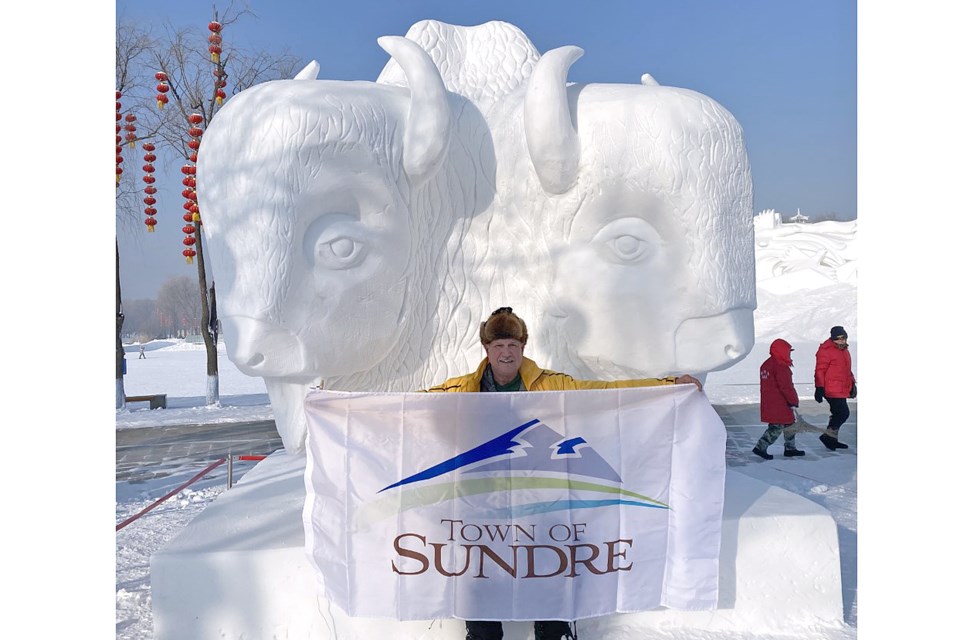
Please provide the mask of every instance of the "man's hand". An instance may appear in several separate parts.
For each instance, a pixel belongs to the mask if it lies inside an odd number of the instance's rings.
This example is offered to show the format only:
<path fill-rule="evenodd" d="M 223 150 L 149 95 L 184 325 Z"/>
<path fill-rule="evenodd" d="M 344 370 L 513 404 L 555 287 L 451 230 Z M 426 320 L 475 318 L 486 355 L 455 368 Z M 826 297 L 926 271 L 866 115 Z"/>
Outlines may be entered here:
<path fill-rule="evenodd" d="M 696 378 L 688 374 L 684 374 L 677 377 L 674 384 L 694 384 L 697 386 L 698 390 L 702 392 L 702 385 L 700 381 Z"/>
<path fill-rule="evenodd" d="M 822 403 L 824 396 L 824 387 L 816 387 L 815 390 L 814 398 L 817 403 Z"/>
<path fill-rule="evenodd" d="M 852 386 L 849 397 L 853 399 L 854 398 L 856 398 L 857 394 L 857 388 L 855 383 L 853 383 Z"/>

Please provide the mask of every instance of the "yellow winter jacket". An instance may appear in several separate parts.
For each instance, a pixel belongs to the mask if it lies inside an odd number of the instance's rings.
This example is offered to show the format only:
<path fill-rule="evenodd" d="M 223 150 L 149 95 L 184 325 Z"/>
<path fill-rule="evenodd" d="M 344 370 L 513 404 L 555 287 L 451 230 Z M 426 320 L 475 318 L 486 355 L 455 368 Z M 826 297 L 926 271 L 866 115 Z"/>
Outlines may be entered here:
<path fill-rule="evenodd" d="M 662 378 L 632 379 L 609 381 L 576 379 L 567 374 L 540 368 L 533 360 L 523 357 L 520 368 L 520 375 L 526 391 L 553 391 L 657 386 L 675 384 L 676 378 L 672 376 Z M 475 372 L 467 375 L 451 378 L 441 384 L 424 390 L 428 392 L 479 392 L 481 380 L 489 359 L 484 358 Z"/>

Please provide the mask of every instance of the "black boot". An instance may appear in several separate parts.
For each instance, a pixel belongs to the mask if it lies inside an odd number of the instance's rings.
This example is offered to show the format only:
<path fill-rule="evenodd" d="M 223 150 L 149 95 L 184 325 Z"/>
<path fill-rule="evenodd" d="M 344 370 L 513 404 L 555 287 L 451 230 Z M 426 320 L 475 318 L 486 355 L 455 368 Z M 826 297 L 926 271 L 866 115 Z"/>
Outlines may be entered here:
<path fill-rule="evenodd" d="M 805 455 L 805 451 L 797 449 L 784 449 L 784 457 L 796 457 Z"/>
<path fill-rule="evenodd" d="M 840 444 L 838 440 L 829 436 L 826 434 L 822 434 L 819 439 L 829 450 L 833 451 L 837 449 L 839 444 Z M 842 446 L 846 449 L 846 444 Z"/>
<path fill-rule="evenodd" d="M 569 623 L 565 621 L 536 621 L 534 625 L 535 640 L 563 640 L 573 638 L 573 635 Z"/>
<path fill-rule="evenodd" d="M 760 448 L 759 446 L 755 446 L 752 451 L 756 455 L 766 460 L 772 460 L 773 456 Z"/>

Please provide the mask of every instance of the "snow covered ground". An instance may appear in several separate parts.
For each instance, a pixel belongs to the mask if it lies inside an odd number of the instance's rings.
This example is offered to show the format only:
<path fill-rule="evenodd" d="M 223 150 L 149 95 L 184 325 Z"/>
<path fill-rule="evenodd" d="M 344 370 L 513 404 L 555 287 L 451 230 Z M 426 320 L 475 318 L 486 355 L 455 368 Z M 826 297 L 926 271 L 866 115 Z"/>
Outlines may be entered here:
<path fill-rule="evenodd" d="M 756 314 L 756 346 L 746 359 L 730 369 L 709 375 L 704 389 L 714 405 L 750 405 L 758 402 L 757 371 L 773 338 L 781 337 L 794 344 L 794 378 L 802 400 L 801 409 L 814 424 L 826 424 L 826 407 L 812 402 L 814 352 L 834 324 L 844 325 L 851 337 L 855 373 L 857 369 L 857 303 L 855 239 L 856 222 L 809 225 L 780 225 L 761 216 L 757 220 L 758 308 Z M 137 358 L 139 346 L 130 346 L 125 388 L 128 395 L 167 393 L 167 409 L 149 410 L 145 404 L 134 404 L 116 414 L 116 429 L 133 429 L 172 425 L 251 421 L 273 418 L 262 380 L 244 376 L 232 365 L 220 344 L 220 407 L 204 407 L 205 379 L 205 353 L 202 346 L 175 341 L 154 341 L 146 345 L 144 359 Z M 757 414 L 754 424 L 745 427 L 728 447 L 728 463 L 738 471 L 806 497 L 831 511 L 838 525 L 846 626 L 823 637 L 838 640 L 857 637 L 858 591 L 857 427 L 851 420 L 841 433 L 852 448 L 842 454 L 827 452 L 811 433 L 797 436 L 809 455 L 800 459 L 763 462 L 748 452 L 763 429 Z M 153 634 L 150 602 L 149 557 L 226 489 L 225 470 L 221 468 L 116 533 L 116 636 L 118 640 L 151 639 Z M 199 464 L 158 480 L 137 483 L 117 482 L 116 519 L 118 523 L 145 508 L 202 469 Z M 709 636 L 717 640 L 751 640 L 752 635 Z M 682 640 L 699 640 L 688 634 Z"/>

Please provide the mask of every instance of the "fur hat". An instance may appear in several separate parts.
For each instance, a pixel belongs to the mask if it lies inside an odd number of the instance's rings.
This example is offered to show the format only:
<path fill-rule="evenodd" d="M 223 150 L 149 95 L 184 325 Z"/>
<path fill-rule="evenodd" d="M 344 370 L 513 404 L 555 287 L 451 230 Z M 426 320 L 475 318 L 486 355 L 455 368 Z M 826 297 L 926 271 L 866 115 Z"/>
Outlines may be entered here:
<path fill-rule="evenodd" d="M 847 334 L 842 326 L 835 326 L 831 328 L 830 335 L 830 339 L 833 341 L 837 340 L 841 338 L 846 338 Z"/>
<path fill-rule="evenodd" d="M 490 317 L 480 325 L 480 339 L 482 344 L 486 345 L 497 339 L 514 339 L 525 345 L 528 338 L 527 328 L 523 320 L 513 312 L 512 307 L 501 307 L 492 313 Z"/>

